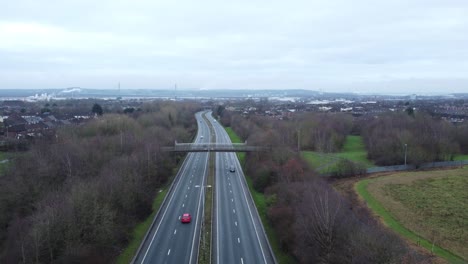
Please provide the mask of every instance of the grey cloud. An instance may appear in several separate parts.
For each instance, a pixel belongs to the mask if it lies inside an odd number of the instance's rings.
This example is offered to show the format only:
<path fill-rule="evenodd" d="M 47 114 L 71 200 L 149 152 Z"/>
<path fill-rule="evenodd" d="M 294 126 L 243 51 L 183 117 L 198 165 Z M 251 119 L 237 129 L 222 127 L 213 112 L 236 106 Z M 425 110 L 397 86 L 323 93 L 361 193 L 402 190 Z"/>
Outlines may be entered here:
<path fill-rule="evenodd" d="M 0 10 L 0 38 L 12 37 L 0 44 L 0 88 L 55 87 L 75 85 L 102 88 L 113 87 L 117 79 L 123 79 L 129 88 L 165 88 L 176 82 L 183 86 L 194 88 L 267 88 L 284 89 L 291 88 L 322 89 L 333 91 L 353 91 L 372 86 L 374 91 L 405 90 L 412 85 L 434 91 L 441 87 L 450 87 L 453 91 L 467 88 L 465 78 L 468 67 L 468 2 L 455 0 L 397 0 L 378 2 L 369 0 L 273 1 L 168 1 L 92 0 L 52 1 L 16 0 L 5 3 Z M 2 26 L 16 23 L 33 26 L 38 31 L 44 26 L 44 33 L 23 33 L 2 31 Z"/>

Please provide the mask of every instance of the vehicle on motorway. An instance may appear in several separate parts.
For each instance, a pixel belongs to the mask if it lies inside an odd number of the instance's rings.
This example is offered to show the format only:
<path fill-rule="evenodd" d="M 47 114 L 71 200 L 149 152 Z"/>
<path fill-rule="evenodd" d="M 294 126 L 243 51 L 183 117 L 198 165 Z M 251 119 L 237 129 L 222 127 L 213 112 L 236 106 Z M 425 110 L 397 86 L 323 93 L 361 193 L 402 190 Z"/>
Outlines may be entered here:
<path fill-rule="evenodd" d="M 200 139 L 203 139 L 205 137 L 201 136 L 200 135 Z"/>
<path fill-rule="evenodd" d="M 229 171 L 231 172 L 235 172 L 236 170 L 234 166 L 232 166 L 234 165 L 230 166 Z"/>
<path fill-rule="evenodd" d="M 191 215 L 187 213 L 184 213 L 181 218 L 181 222 L 184 223 L 190 223 L 191 221 Z"/>

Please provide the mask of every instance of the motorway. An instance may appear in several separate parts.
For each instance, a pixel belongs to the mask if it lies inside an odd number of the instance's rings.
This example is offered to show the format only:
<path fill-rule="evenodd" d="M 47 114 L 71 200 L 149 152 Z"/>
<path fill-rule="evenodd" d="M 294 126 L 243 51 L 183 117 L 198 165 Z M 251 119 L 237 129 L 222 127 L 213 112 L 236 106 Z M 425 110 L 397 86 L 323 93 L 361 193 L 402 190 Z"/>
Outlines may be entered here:
<path fill-rule="evenodd" d="M 152 226 L 137 255 L 134 259 L 134 263 L 166 263 L 170 264 L 175 263 L 197 263 L 200 233 L 200 228 L 202 220 L 204 205 L 204 190 L 206 175 L 208 167 L 208 153 L 200 152 L 198 153 L 189 153 L 177 175 L 167 197 L 154 221 Z M 196 138 L 195 143 L 207 143 L 211 140 L 209 128 L 202 117 L 202 113 L 197 113 L 196 118 L 199 126 Z M 190 213 L 192 216 L 192 222 L 188 224 L 182 224 L 179 217 L 184 213 Z"/>
<path fill-rule="evenodd" d="M 151 227 L 132 263 L 197 263 L 202 219 L 203 219 L 205 182 L 208 166 L 208 152 L 196 152 L 188 154 Z M 237 263 L 241 264 L 252 263 L 258 264 L 265 263 L 275 263 L 274 257 L 263 229 L 262 224 L 250 194 L 242 169 L 235 153 L 225 152 L 218 152 L 216 155 L 215 196 L 213 216 L 212 237 L 213 261 L 218 264 Z M 201 115 L 205 113 L 208 120 L 211 124 L 216 136 L 216 143 L 232 143 L 223 127 L 215 121 L 209 112 L 200 112 L 195 115 L 199 126 L 195 143 L 209 143 L 211 139 L 210 128 Z M 179 217 L 184 213 L 190 213 L 193 221 L 189 224 L 182 224 Z M 236 169 L 233 173 L 229 170 L 232 166 Z"/>
<path fill-rule="evenodd" d="M 219 264 L 238 263 L 242 264 L 249 263 L 275 263 L 274 257 L 269 247 L 267 238 L 263 230 L 262 225 L 255 206 L 250 195 L 243 172 L 236 154 L 229 152 L 218 152 L 216 155 L 216 177 L 214 223 L 213 229 L 214 233 L 213 243 L 214 261 Z M 232 143 L 224 128 L 209 115 L 209 120 L 214 129 L 217 143 Z M 232 165 L 235 169 L 234 173 L 230 171 Z"/>

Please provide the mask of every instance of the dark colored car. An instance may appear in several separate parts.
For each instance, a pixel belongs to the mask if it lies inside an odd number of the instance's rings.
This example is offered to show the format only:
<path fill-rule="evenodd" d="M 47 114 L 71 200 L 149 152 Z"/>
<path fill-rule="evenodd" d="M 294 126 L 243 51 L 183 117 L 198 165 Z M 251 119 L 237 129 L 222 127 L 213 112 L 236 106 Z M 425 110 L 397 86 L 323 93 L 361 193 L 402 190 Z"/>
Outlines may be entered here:
<path fill-rule="evenodd" d="M 229 171 L 231 172 L 235 172 L 236 170 L 234 166 L 230 166 Z"/>

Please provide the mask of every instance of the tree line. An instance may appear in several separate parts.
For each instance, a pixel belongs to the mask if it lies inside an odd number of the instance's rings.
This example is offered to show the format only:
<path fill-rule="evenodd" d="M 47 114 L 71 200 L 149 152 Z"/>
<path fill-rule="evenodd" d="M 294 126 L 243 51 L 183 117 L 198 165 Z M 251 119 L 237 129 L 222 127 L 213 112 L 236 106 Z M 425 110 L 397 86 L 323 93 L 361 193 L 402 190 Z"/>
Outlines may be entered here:
<path fill-rule="evenodd" d="M 313 169 L 301 158 L 297 151 L 297 141 L 300 128 L 301 134 L 302 146 L 327 151 L 338 149 L 343 145 L 345 136 L 356 130 L 350 116 L 339 114 L 304 114 L 284 121 L 258 115 L 244 116 L 226 111 L 220 111 L 220 120 L 225 125 L 230 125 L 236 133 L 253 145 L 266 145 L 275 146 L 270 152 L 248 153 L 243 165 L 247 175 L 252 178 L 255 189 L 265 195 L 268 208 L 268 218 L 279 238 L 282 249 L 290 254 L 300 263 L 425 263 L 427 259 L 412 249 L 396 235 L 380 225 L 367 210 L 356 209 L 327 182 L 317 176 Z M 323 134 L 320 128 L 328 132 Z"/>
<path fill-rule="evenodd" d="M 403 164 L 406 155 L 408 164 L 420 165 L 421 163 L 439 161 L 448 161 L 453 160 L 456 154 L 468 154 L 468 125 L 454 125 L 445 120 L 431 117 L 429 114 L 419 113 L 408 114 L 404 113 L 386 113 L 362 123 L 361 131 L 368 153 L 368 158 L 372 160 L 379 165 L 390 165 Z"/>
<path fill-rule="evenodd" d="M 196 132 L 196 121 L 193 114 L 200 109 L 199 104 L 187 103 L 156 102 L 143 105 L 140 111 L 130 113 L 126 115 L 108 113 L 81 126 L 70 126 L 59 129 L 54 137 L 37 140 L 31 147 L 29 151 L 17 156 L 12 164 L 0 178 L 0 229 L 1 263 L 97 263 L 110 262 L 124 248 L 130 237 L 133 227 L 147 217 L 151 212 L 151 205 L 158 188 L 167 182 L 177 164 L 179 158 L 160 151 L 161 146 L 173 144 L 174 140 L 190 141 Z"/>
<path fill-rule="evenodd" d="M 457 154 L 468 154 L 468 124 L 461 124 L 455 125 L 446 120 L 432 116 L 428 113 L 420 112 L 388 112 L 373 116 L 354 117 L 347 113 L 312 113 L 302 112 L 286 117 L 281 120 L 256 114 L 251 114 L 246 117 L 234 112 L 226 111 L 221 106 L 214 111 L 219 117 L 221 122 L 227 126 L 231 126 L 244 140 L 252 135 L 251 131 L 259 126 L 265 128 L 266 134 L 261 137 L 269 137 L 271 134 L 270 130 L 281 131 L 273 145 L 286 146 L 294 150 L 308 150 L 327 153 L 337 152 L 341 151 L 348 135 L 358 135 L 362 136 L 368 154 L 367 158 L 379 166 L 396 165 L 404 164 L 406 155 L 406 162 L 417 166 L 424 162 L 450 161 L 454 159 Z"/>

